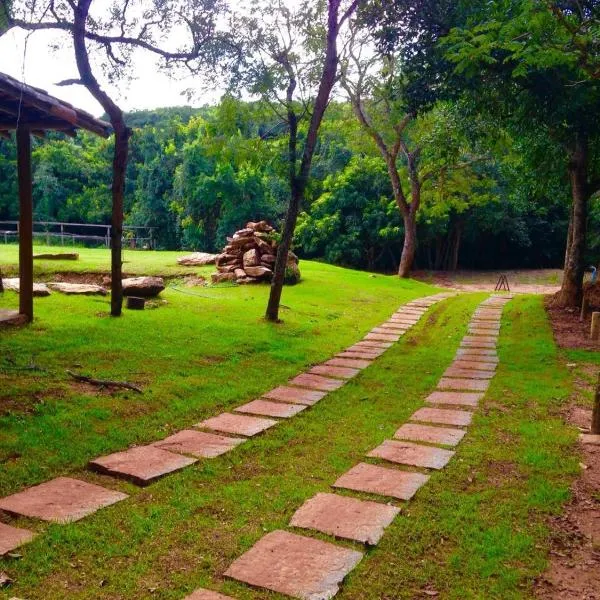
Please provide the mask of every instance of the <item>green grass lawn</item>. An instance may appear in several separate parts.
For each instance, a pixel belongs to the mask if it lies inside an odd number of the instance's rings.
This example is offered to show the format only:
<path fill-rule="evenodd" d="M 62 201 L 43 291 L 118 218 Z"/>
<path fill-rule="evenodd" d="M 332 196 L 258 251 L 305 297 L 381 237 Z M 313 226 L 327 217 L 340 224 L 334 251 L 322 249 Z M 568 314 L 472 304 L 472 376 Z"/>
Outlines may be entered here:
<path fill-rule="evenodd" d="M 63 526 L 17 521 L 44 533 L 22 550 L 23 558 L 0 560 L 0 571 L 7 571 L 16 582 L 10 590 L 0 590 L 0 598 L 56 599 L 180 599 L 198 586 L 213 587 L 241 600 L 284 598 L 221 579 L 225 569 L 266 532 L 286 526 L 295 510 L 316 492 L 327 491 L 336 478 L 397 429 L 424 400 L 451 361 L 472 313 L 485 294 L 465 294 L 436 305 L 418 326 L 361 375 L 311 409 L 220 458 L 202 462 L 145 489 L 85 471 L 85 463 L 94 456 L 155 440 L 254 397 L 355 341 L 408 299 L 438 291 L 424 284 L 303 262 L 304 283 L 284 290 L 284 325 L 267 325 L 262 319 L 267 287 L 167 289 L 160 307 L 111 320 L 106 299 L 54 296 L 36 301 L 37 319 L 31 327 L 0 334 L 0 494 L 7 494 L 60 474 L 69 474 L 129 493 L 131 498 L 72 525 Z M 422 589 L 439 591 L 439 598 L 531 598 L 531 580 L 544 568 L 548 547 L 547 515 L 559 512 L 578 469 L 574 430 L 564 425 L 558 414 L 571 389 L 570 375 L 556 351 L 540 297 L 519 297 L 506 307 L 499 349 L 501 363 L 486 400 L 449 466 L 436 474 L 405 508 L 379 544 L 349 577 L 338 597 L 344 600 L 391 600 L 420 597 Z M 145 395 L 94 393 L 71 384 L 64 369 L 140 383 Z M 6 293 L 0 306 L 15 304 L 15 295 Z"/>
<path fill-rule="evenodd" d="M 34 253 L 45 253 L 78 252 L 79 261 L 34 260 L 34 274 L 39 281 L 50 281 L 53 273 L 110 273 L 110 251 L 104 248 L 100 249 L 88 248 L 35 245 Z M 124 273 L 134 275 L 152 275 L 175 276 L 199 273 L 207 274 L 215 271 L 214 266 L 196 268 L 184 267 L 177 265 L 177 258 L 189 253 L 184 251 L 151 251 L 123 249 L 123 267 Z M 0 244 L 0 269 L 5 276 L 18 276 L 18 244 Z"/>

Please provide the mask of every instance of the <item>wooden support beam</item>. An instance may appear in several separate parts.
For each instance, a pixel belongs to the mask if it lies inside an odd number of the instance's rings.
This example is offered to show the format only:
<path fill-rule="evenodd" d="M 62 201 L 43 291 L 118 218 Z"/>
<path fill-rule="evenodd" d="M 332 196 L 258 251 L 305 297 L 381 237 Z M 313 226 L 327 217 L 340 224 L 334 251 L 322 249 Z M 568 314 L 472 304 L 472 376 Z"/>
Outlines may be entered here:
<path fill-rule="evenodd" d="M 26 127 L 19 127 L 17 131 L 17 161 L 20 211 L 19 216 L 19 268 L 20 282 L 19 296 L 20 314 L 24 315 L 29 323 L 33 318 L 33 202 L 31 156 L 31 141 L 30 130 Z"/>

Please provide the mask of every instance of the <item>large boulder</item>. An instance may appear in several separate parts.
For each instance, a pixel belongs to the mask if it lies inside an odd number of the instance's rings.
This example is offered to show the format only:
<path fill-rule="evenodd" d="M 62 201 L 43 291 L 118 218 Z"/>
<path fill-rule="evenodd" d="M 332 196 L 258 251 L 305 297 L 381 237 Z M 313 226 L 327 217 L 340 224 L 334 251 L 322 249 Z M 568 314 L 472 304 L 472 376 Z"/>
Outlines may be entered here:
<path fill-rule="evenodd" d="M 211 277 L 212 283 L 220 283 L 230 281 L 232 282 L 236 280 L 236 275 L 232 272 L 225 273 L 225 272 L 212 273 Z"/>
<path fill-rule="evenodd" d="M 201 252 L 197 252 L 181 257 L 177 259 L 177 263 L 182 266 L 203 266 L 213 264 L 215 264 L 217 256 L 216 254 L 213 254 Z"/>
<path fill-rule="evenodd" d="M 272 270 L 263 266 L 249 266 L 244 269 L 246 276 L 259 279 L 267 279 L 271 278 L 273 273 Z"/>
<path fill-rule="evenodd" d="M 257 267 L 260 263 L 260 255 L 256 249 L 251 249 L 244 253 L 243 258 L 243 267 L 246 272 L 248 267 Z"/>
<path fill-rule="evenodd" d="M 160 277 L 137 277 L 133 278 L 123 279 L 122 283 L 124 296 L 134 296 L 148 298 L 157 296 L 165 289 L 164 280 Z"/>
<path fill-rule="evenodd" d="M 584 296 L 587 300 L 589 309 L 600 309 L 600 282 L 592 283 L 587 281 L 584 285 Z"/>
<path fill-rule="evenodd" d="M 68 295 L 100 295 L 104 296 L 107 295 L 107 290 L 98 285 L 90 284 L 78 284 L 62 282 L 51 282 L 47 286 L 53 290 Z"/>
<path fill-rule="evenodd" d="M 51 294 L 50 290 L 45 283 L 33 283 L 33 297 L 46 297 Z M 19 293 L 20 289 L 20 282 L 19 278 L 4 278 L 2 281 L 5 290 L 13 291 Z"/>

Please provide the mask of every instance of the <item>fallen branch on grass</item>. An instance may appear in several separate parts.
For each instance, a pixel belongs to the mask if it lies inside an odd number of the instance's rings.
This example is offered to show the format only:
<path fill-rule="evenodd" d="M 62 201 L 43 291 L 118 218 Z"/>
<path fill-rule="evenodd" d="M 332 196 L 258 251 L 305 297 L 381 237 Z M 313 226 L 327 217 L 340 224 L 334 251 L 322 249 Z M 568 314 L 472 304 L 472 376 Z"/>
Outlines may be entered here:
<path fill-rule="evenodd" d="M 128 382 L 122 382 L 107 380 L 102 380 L 96 379 L 86 376 L 77 374 L 69 370 L 65 370 L 67 374 L 76 380 L 100 387 L 117 387 L 122 388 L 129 389 L 136 392 L 141 394 L 143 393 L 142 389 L 135 385 Z"/>

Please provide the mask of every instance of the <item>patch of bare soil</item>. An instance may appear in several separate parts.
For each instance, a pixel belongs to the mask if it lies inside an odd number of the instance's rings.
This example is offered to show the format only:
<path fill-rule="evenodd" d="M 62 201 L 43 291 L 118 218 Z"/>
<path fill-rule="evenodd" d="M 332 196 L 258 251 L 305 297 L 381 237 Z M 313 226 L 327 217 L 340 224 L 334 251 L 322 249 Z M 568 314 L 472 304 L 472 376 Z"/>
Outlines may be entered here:
<path fill-rule="evenodd" d="M 572 496 L 564 514 L 551 520 L 552 535 L 549 568 L 535 583 L 535 597 L 544 600 L 596 600 L 600 598 L 600 494 L 600 447 L 581 443 L 581 474 L 572 487 Z M 563 417 L 567 422 L 581 429 L 588 429 L 591 422 L 591 410 L 580 405 L 581 400 L 591 392 L 594 387 L 585 378 L 576 376 L 573 401 L 564 412 Z"/>
<path fill-rule="evenodd" d="M 589 336 L 591 323 L 591 314 L 588 314 L 582 322 L 579 321 L 580 315 L 578 310 L 569 308 L 565 309 L 552 306 L 550 296 L 545 299 L 545 304 L 546 310 L 551 322 L 555 340 L 559 347 L 564 348 L 594 350 L 600 350 L 600 341 L 592 341 Z"/>

